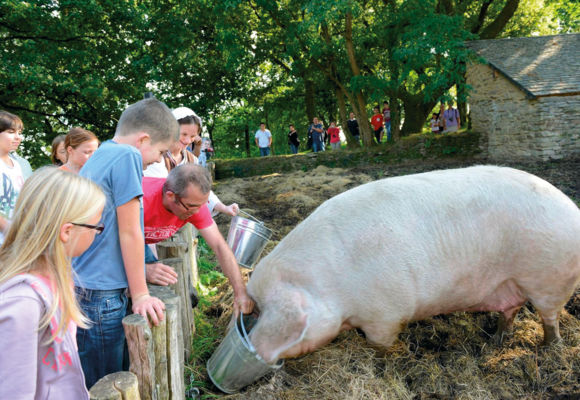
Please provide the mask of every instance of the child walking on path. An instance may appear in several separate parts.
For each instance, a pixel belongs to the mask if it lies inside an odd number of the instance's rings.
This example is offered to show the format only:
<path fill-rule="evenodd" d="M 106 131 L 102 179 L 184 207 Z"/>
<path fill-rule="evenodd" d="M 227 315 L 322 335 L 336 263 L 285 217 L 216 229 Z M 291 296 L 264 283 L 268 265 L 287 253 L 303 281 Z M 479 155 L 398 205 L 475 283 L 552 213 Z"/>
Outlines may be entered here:
<path fill-rule="evenodd" d="M 77 335 L 79 351 L 87 386 L 91 386 L 106 375 L 126 369 L 124 361 L 125 338 L 122 321 L 126 314 L 128 302 L 127 288 L 131 294 L 132 311 L 150 319 L 156 326 L 163 315 L 164 305 L 158 298 L 150 296 L 145 280 L 142 187 L 143 169 L 155 162 L 159 162 L 172 143 L 178 139 L 179 131 L 178 123 L 167 106 L 154 98 L 149 98 L 131 105 L 122 114 L 118 122 L 114 138 L 103 143 L 81 169 L 80 175 L 91 179 L 101 187 L 107 198 L 102 220 L 107 229 L 98 237 L 84 254 L 73 261 L 75 273 L 75 290 L 81 307 L 89 319 L 94 322 L 89 329 L 79 329 Z"/>
<path fill-rule="evenodd" d="M 86 250 L 102 227 L 96 225 L 100 219 L 106 199 L 99 187 L 88 180 L 52 167 L 46 167 L 36 172 L 24 185 L 16 205 L 13 223 L 0 250 L 0 399 L 89 399 L 77 351 L 75 335 L 76 326 L 86 327 L 88 322 L 80 310 L 74 296 L 70 258 L 79 255 Z"/>

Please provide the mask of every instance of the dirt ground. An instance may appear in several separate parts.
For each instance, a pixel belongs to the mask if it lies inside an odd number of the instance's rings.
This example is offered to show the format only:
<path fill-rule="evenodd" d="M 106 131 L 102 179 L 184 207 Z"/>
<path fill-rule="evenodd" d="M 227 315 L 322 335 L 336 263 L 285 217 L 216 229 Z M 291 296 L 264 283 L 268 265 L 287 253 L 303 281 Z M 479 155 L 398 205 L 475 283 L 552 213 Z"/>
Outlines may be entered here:
<path fill-rule="evenodd" d="M 522 399 L 556 398 L 561 399 L 580 399 L 580 291 L 576 291 L 561 317 L 561 332 L 564 344 L 545 348 L 538 346 L 542 339 L 542 325 L 532 306 L 525 306 L 518 315 L 513 336 L 501 347 L 493 343 L 491 337 L 496 328 L 497 313 L 459 313 L 431 318 L 410 324 L 399 336 L 399 340 L 383 355 L 378 355 L 356 331 L 344 332 L 330 344 L 313 353 L 294 360 L 287 360 L 283 368 L 274 375 L 269 375 L 230 398 L 244 399 Z M 236 178 L 217 182 L 214 189 L 224 203 L 237 202 L 241 208 L 261 220 L 275 232 L 263 255 L 267 254 L 283 237 L 325 200 L 356 186 L 378 179 L 439 169 L 456 168 L 479 164 L 486 164 L 486 160 L 447 159 L 442 161 L 414 162 L 392 165 L 374 165 L 349 169 L 331 169 L 321 166 L 312 171 L 301 171 L 242 179 Z M 524 170 L 544 178 L 580 204 L 580 159 L 542 163 L 525 163 L 501 164 Z M 221 216 L 216 219 L 225 237 L 229 226 L 229 217 Z M 217 304 L 217 308 L 227 314 L 227 307 Z M 222 299 L 227 299 L 228 294 L 222 294 Z"/>

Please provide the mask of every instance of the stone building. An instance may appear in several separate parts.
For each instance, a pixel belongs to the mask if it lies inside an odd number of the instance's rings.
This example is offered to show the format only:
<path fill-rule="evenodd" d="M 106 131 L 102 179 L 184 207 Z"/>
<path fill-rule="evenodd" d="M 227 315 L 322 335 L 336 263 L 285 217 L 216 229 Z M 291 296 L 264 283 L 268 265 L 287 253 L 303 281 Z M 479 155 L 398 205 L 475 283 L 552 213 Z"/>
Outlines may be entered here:
<path fill-rule="evenodd" d="M 467 82 L 472 88 L 469 100 L 472 129 L 487 139 L 487 151 L 490 157 L 498 159 L 533 158 L 544 160 L 580 156 L 580 34 L 471 41 L 467 45 L 482 58 L 482 63 L 470 64 L 467 69 Z"/>

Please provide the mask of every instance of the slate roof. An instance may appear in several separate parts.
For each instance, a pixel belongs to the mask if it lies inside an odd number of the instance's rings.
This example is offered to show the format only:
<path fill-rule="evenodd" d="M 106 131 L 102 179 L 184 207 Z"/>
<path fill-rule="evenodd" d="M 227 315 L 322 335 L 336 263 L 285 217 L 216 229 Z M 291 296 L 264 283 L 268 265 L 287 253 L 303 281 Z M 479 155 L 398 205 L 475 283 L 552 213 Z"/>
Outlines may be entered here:
<path fill-rule="evenodd" d="M 544 96 L 580 94 L 580 34 L 564 34 L 547 36 L 481 40 L 467 42 L 467 46 L 483 58 L 492 67 L 504 75 L 527 94 L 529 98 L 534 98 Z"/>

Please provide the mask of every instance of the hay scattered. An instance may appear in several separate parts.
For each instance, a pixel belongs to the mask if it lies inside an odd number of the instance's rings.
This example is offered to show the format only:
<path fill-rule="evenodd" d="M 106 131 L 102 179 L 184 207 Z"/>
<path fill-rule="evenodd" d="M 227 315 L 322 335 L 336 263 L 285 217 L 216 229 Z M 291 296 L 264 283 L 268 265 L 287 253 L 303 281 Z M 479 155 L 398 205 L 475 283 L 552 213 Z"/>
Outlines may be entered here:
<path fill-rule="evenodd" d="M 265 377 L 235 395 L 222 397 L 229 399 L 280 399 L 284 400 L 311 399 L 486 399 L 503 399 L 580 398 L 580 289 L 567 306 L 560 319 L 563 343 L 544 348 L 540 346 L 543 333 L 540 319 L 531 306 L 524 306 L 516 318 L 513 332 L 501 346 L 494 343 L 492 337 L 496 329 L 497 313 L 458 313 L 430 318 L 410 324 L 399 336 L 399 340 L 385 352 L 379 353 L 354 331 L 343 332 L 333 342 L 314 352 L 297 359 L 288 360 L 279 372 Z M 220 182 L 216 191 L 222 198 L 233 199 L 276 231 L 272 241 L 265 250 L 265 255 L 297 224 L 325 200 L 347 189 L 378 178 L 430 169 L 414 166 L 348 170 L 319 167 L 312 171 L 297 171 L 291 174 L 237 179 Z M 227 283 L 220 290 L 209 312 L 217 318 L 218 329 L 225 331 L 231 316 L 232 293 Z M 195 377 L 208 383 L 207 394 L 222 395 L 211 385 L 207 376 Z M 558 184 L 558 174 L 551 166 L 549 170 L 551 183 Z M 534 166 L 519 167 L 542 176 Z M 229 224 L 228 220 L 221 220 L 220 225 Z M 580 193 L 573 192 L 577 200 Z"/>

